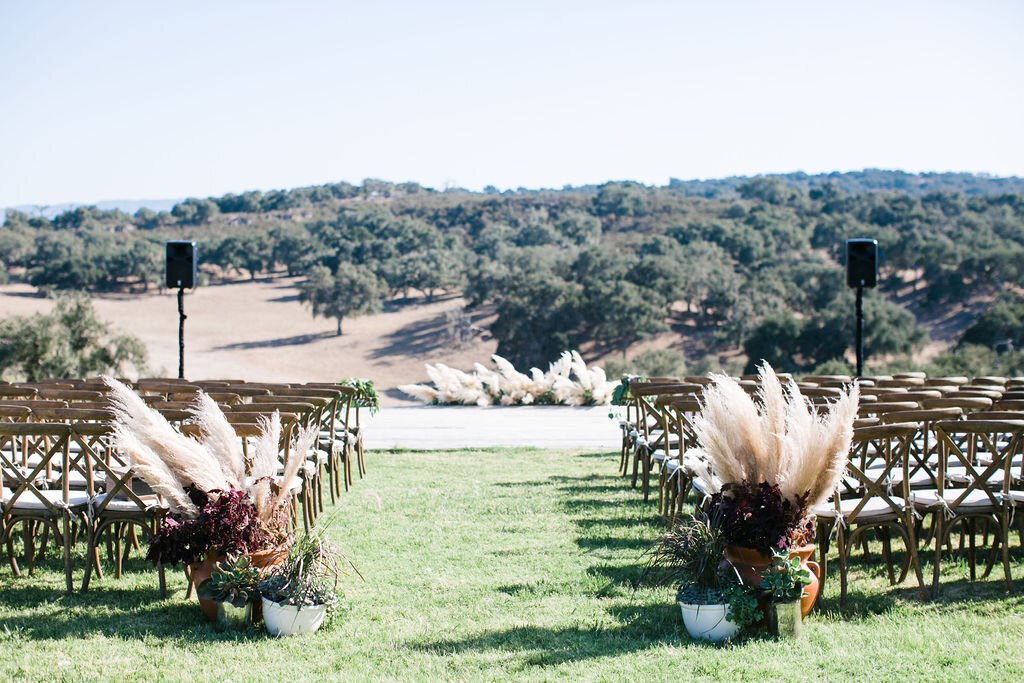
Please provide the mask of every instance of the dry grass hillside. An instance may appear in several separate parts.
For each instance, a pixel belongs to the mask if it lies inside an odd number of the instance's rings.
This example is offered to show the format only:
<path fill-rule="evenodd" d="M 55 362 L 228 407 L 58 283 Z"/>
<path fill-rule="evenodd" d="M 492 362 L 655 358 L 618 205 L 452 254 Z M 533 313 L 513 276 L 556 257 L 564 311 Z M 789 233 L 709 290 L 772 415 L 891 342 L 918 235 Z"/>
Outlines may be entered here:
<path fill-rule="evenodd" d="M 393 388 L 404 383 L 425 381 L 424 363 L 441 362 L 458 367 L 471 367 L 474 361 L 486 362 L 497 343 L 486 336 L 460 349 L 452 348 L 444 313 L 461 307 L 462 299 L 452 298 L 430 304 L 388 306 L 382 314 L 345 320 L 343 337 L 335 336 L 334 320 L 313 319 L 308 309 L 298 302 L 294 280 L 278 279 L 201 287 L 186 296 L 186 375 L 191 378 L 237 377 L 252 381 L 330 381 L 346 377 L 368 377 L 375 380 L 387 405 L 410 402 Z M 107 295 L 93 297 L 98 314 L 121 330 L 139 336 L 148 347 L 150 374 L 177 374 L 177 315 L 175 294 L 139 296 Z M 0 316 L 48 311 L 53 302 L 36 295 L 34 288 L 26 285 L 0 286 Z"/>

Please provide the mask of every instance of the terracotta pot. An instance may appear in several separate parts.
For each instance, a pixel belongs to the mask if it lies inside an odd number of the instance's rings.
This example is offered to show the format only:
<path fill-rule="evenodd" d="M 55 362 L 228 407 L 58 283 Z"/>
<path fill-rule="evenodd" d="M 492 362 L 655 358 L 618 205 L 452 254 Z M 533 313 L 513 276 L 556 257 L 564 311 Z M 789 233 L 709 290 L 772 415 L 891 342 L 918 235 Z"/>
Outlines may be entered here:
<path fill-rule="evenodd" d="M 216 563 L 225 559 L 222 554 L 212 552 L 207 554 L 206 559 L 199 563 L 189 565 L 193 586 L 198 596 L 198 587 L 212 576 Z M 213 623 L 217 623 L 219 619 L 219 614 L 218 605 L 216 601 L 200 597 L 198 598 L 201 610 L 209 622 Z"/>
<path fill-rule="evenodd" d="M 790 549 L 790 557 L 798 556 L 803 566 L 811 571 L 811 582 L 805 588 L 806 594 L 801 600 L 801 616 L 806 617 L 812 609 L 816 601 L 820 588 L 821 571 L 818 563 L 809 558 L 814 554 L 816 547 L 813 543 L 807 545 Z"/>
<path fill-rule="evenodd" d="M 760 584 L 762 572 L 771 564 L 771 556 L 754 549 L 737 546 L 726 546 L 725 551 L 725 557 L 736 569 L 743 583 L 747 585 L 755 586 Z M 820 587 L 820 568 L 817 563 L 809 559 L 816 549 L 815 545 L 810 544 L 796 548 L 790 549 L 790 558 L 799 557 L 803 566 L 811 571 L 811 582 L 805 589 L 808 594 L 801 599 L 801 610 L 802 616 L 806 616 L 814 606 Z"/>
<path fill-rule="evenodd" d="M 291 544 L 282 544 L 281 546 L 248 554 L 252 566 L 262 570 L 266 570 L 282 563 L 286 558 Z M 226 559 L 223 554 L 210 552 L 204 561 L 190 565 L 191 574 L 194 587 L 198 592 L 198 586 L 211 577 L 217 562 L 222 562 Z M 215 601 L 199 597 L 199 603 L 204 615 L 212 623 L 217 623 L 219 619 L 219 604 Z M 255 603 L 253 618 L 257 623 L 260 616 L 259 603 Z"/>

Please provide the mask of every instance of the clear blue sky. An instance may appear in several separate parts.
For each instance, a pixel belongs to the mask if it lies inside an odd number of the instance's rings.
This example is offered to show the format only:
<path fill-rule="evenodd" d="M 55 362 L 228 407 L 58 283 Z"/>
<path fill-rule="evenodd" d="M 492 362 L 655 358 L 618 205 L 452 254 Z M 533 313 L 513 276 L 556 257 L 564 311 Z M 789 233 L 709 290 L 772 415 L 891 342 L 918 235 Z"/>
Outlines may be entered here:
<path fill-rule="evenodd" d="M 870 167 L 1024 175 L 1024 2 L 910 2 L 556 2 L 374 2 L 67 2 L 0 0 L 0 205 L 197 196 L 376 177 L 433 186 L 556 187 L 625 178 L 661 184 L 671 177 L 700 178 L 767 172 L 849 170 Z"/>

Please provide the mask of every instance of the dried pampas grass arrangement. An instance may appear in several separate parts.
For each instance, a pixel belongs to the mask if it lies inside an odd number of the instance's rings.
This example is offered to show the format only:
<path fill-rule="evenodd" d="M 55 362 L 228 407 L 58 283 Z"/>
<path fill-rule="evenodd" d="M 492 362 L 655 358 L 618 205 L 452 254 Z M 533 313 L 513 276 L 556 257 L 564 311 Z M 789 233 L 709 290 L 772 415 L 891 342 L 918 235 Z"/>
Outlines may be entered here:
<path fill-rule="evenodd" d="M 426 364 L 426 372 L 433 385 L 416 384 L 398 386 L 399 390 L 426 403 L 446 405 L 506 406 L 521 405 L 562 405 L 577 406 L 610 404 L 616 382 L 608 382 L 602 367 L 588 366 L 577 351 L 564 351 L 558 360 L 550 364 L 547 372 L 532 367 L 529 374 L 521 373 L 506 359 L 497 355 L 491 356 L 496 370 L 489 369 L 479 363 L 474 364 L 473 372 L 467 373 L 442 364 Z"/>
<path fill-rule="evenodd" d="M 704 390 L 701 413 L 693 421 L 699 447 L 694 456 L 706 458 L 714 477 L 706 479 L 717 493 L 718 486 L 715 477 L 723 484 L 762 483 L 778 486 L 783 496 L 790 501 L 802 501 L 807 510 L 826 501 L 835 489 L 846 468 L 859 402 L 859 391 L 856 385 L 850 387 L 820 415 L 792 381 L 784 385 L 769 364 L 765 363 L 759 369 L 760 386 L 755 398 L 748 395 L 735 379 L 722 375 L 713 376 L 714 384 Z"/>
<path fill-rule="evenodd" d="M 111 378 L 103 378 L 111 390 L 110 397 L 114 415 L 113 447 L 127 455 L 135 474 L 166 500 L 173 513 L 187 519 L 194 518 L 200 510 L 188 494 L 192 488 L 208 495 L 233 490 L 243 491 L 251 500 L 262 522 L 271 524 L 289 500 L 290 486 L 317 436 L 316 428 L 302 429 L 292 444 L 292 457 L 282 479 L 277 481 L 278 472 L 284 467 L 280 457 L 282 431 L 280 415 L 276 412 L 268 419 L 261 419 L 261 431 L 256 440 L 248 473 L 240 442 L 233 428 L 215 401 L 200 391 L 190 412 L 200 434 L 198 441 L 179 432 L 157 411 L 151 408 L 129 387 Z"/>

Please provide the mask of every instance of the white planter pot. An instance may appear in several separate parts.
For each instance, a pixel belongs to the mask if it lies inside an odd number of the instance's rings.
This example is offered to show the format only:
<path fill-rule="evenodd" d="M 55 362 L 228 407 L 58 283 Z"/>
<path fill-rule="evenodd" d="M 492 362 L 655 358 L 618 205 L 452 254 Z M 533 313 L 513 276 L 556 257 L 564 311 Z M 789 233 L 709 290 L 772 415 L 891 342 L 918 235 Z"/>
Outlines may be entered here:
<path fill-rule="evenodd" d="M 324 620 L 327 609 L 325 605 L 303 606 L 284 605 L 262 598 L 262 605 L 263 617 L 267 632 L 274 636 L 284 636 L 313 633 L 319 629 Z"/>
<path fill-rule="evenodd" d="M 734 637 L 740 629 L 728 619 L 728 605 L 722 604 L 692 604 L 680 602 L 683 621 L 687 631 L 692 638 L 718 642 Z"/>

